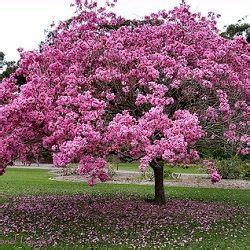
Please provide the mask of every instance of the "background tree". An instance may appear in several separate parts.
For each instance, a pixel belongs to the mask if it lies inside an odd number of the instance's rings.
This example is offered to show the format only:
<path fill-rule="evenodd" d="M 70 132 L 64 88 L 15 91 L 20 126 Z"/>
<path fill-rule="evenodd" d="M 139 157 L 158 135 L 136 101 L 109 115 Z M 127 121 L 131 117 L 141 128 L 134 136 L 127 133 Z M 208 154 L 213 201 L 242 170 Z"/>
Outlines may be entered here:
<path fill-rule="evenodd" d="M 18 90 L 20 90 L 20 87 L 26 83 L 26 80 L 24 76 L 22 75 L 15 75 L 15 71 L 17 70 L 18 66 L 18 62 L 12 61 L 3 61 L 3 65 L 5 68 L 1 74 L 0 75 L 0 82 L 2 82 L 4 78 L 7 78 L 11 76 L 12 74 L 15 77 Z"/>
<path fill-rule="evenodd" d="M 4 69 L 3 68 L 3 63 L 5 55 L 4 53 L 0 51 L 0 70 Z"/>
<path fill-rule="evenodd" d="M 0 81 L 1 81 L 5 78 L 9 77 L 12 73 L 14 73 L 17 68 L 16 62 L 14 61 L 6 62 L 6 61 L 2 64 L 6 67 L 0 75 Z"/>
<path fill-rule="evenodd" d="M 246 31 L 250 28 L 250 24 L 245 22 L 246 17 L 245 17 L 241 19 L 235 24 L 231 24 L 225 27 L 226 29 L 225 31 L 221 33 L 221 36 L 228 39 L 232 39 L 236 36 L 243 35 L 246 37 L 248 44 L 250 41 L 250 34 Z"/>
<path fill-rule="evenodd" d="M 140 160 L 140 170 L 145 171 L 148 166 L 153 168 L 155 179 L 155 202 L 162 205 L 165 201 L 163 182 L 163 163 L 178 164 L 183 162 L 187 164 L 198 159 L 197 144 L 200 140 L 211 144 L 224 140 L 231 148 L 239 153 L 247 154 L 247 115 L 246 92 L 248 75 L 246 71 L 247 63 L 246 56 L 248 45 L 244 38 L 240 37 L 230 40 L 221 37 L 216 26 L 215 15 L 210 13 L 207 18 L 195 13 L 190 12 L 189 6 L 183 4 L 169 12 L 164 11 L 144 17 L 142 21 L 134 20 L 127 25 L 123 25 L 126 20 L 102 7 L 100 9 L 95 2 L 82 4 L 78 0 L 77 13 L 70 23 L 62 22 L 52 31 L 53 35 L 48 38 L 38 51 L 21 52 L 21 60 L 15 74 L 24 76 L 27 82 L 18 94 L 15 76 L 5 79 L 0 87 L 1 112 L 0 145 L 0 167 L 3 173 L 7 165 L 17 158 L 26 161 L 30 155 L 39 158 L 43 146 L 53 152 L 53 161 L 56 166 L 64 167 L 71 162 L 79 162 L 79 173 L 90 176 L 89 185 L 93 185 L 97 179 L 104 181 L 108 179 L 106 161 L 111 154 L 131 160 Z M 215 170 L 211 169 L 213 180 L 218 181 L 219 177 Z"/>

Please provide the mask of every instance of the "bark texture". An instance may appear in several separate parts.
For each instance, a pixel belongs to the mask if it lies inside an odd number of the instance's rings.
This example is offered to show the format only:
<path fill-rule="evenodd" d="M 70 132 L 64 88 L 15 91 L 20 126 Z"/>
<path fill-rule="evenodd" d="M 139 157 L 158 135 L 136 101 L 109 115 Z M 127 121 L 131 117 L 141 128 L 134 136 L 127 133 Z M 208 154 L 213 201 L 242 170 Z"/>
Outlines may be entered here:
<path fill-rule="evenodd" d="M 164 182 L 163 165 L 164 165 L 163 162 L 159 161 L 155 161 L 150 164 L 150 165 L 153 169 L 154 173 L 155 185 L 155 196 L 154 200 L 155 204 L 160 205 L 162 205 L 166 203 L 165 193 L 164 186 Z"/>

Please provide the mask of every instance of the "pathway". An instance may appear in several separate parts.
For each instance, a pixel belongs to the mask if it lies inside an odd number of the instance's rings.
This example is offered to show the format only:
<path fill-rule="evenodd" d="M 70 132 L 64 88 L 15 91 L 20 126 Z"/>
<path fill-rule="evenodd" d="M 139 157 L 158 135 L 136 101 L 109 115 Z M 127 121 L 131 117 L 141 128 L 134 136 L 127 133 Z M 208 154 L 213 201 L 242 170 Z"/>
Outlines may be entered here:
<path fill-rule="evenodd" d="M 176 178 L 165 181 L 164 184 L 165 186 L 188 187 L 213 188 L 224 188 L 229 189 L 233 188 L 240 189 L 250 189 L 250 181 L 246 180 L 226 180 L 224 179 L 219 182 L 215 184 L 212 184 L 209 178 L 209 175 L 205 174 L 190 174 L 183 173 L 179 174 L 174 174 Z M 150 185 L 154 185 L 154 182 L 151 180 L 144 180 L 140 178 L 141 174 L 139 171 L 116 170 L 116 175 L 109 181 L 106 183 L 121 184 L 129 184 Z M 62 168 L 57 168 L 52 165 L 54 164 L 37 164 L 23 165 L 19 163 L 14 166 L 10 166 L 10 168 L 17 168 L 40 169 L 47 169 L 55 173 L 55 177 L 50 178 L 54 180 L 79 182 L 80 181 L 86 181 L 88 178 L 76 175 L 63 176 L 61 173 Z"/>

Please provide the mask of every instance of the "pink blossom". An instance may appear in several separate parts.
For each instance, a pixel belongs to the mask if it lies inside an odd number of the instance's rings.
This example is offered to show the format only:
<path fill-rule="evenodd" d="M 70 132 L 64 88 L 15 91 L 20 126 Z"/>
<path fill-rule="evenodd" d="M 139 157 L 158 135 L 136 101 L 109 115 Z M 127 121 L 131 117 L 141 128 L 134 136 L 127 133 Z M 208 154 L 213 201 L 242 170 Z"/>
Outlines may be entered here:
<path fill-rule="evenodd" d="M 88 183 L 89 186 L 94 186 L 96 182 L 96 179 L 94 178 L 90 178 L 92 179 L 89 179 L 87 183 Z"/>
<path fill-rule="evenodd" d="M 110 101 L 114 100 L 115 98 L 115 97 L 114 93 L 107 93 L 106 96 L 107 100 Z"/>
<path fill-rule="evenodd" d="M 140 159 L 140 166 L 143 171 L 157 158 L 169 163 L 189 162 L 198 160 L 197 142 L 203 140 L 205 146 L 210 143 L 212 132 L 214 136 L 213 144 L 220 140 L 219 146 L 233 140 L 232 149 L 242 153 L 248 153 L 247 126 L 249 108 L 246 101 L 247 93 L 247 56 L 248 45 L 244 39 L 238 38 L 227 40 L 221 37 L 216 26 L 215 15 L 211 14 L 205 17 L 191 11 L 189 6 L 184 3 L 168 12 L 153 13 L 139 22 L 133 21 L 125 26 L 126 18 L 117 15 L 108 8 L 114 2 L 110 2 L 104 7 L 99 5 L 94 1 L 76 1 L 77 10 L 70 23 L 64 21 L 53 27 L 53 36 L 47 38 L 39 51 L 21 51 L 21 58 L 17 71 L 0 84 L 0 158 L 1 172 L 17 158 L 25 162 L 31 157 L 38 159 L 45 148 L 53 153 L 53 161 L 56 166 L 64 167 L 72 162 L 79 162 L 79 173 L 89 177 L 91 186 L 98 179 L 104 181 L 108 179 L 106 161 L 111 154 L 122 155 L 132 160 Z M 19 90 L 16 78 L 21 75 L 27 81 Z"/>
<path fill-rule="evenodd" d="M 218 174 L 217 170 L 212 170 L 211 175 L 211 179 L 212 183 L 215 183 L 220 181 L 221 180 L 221 176 Z"/>
<path fill-rule="evenodd" d="M 219 174 L 216 169 L 215 164 L 213 161 L 206 160 L 203 162 L 204 164 L 210 172 L 210 176 L 212 184 L 213 183 L 215 183 L 220 181 L 222 177 Z"/>

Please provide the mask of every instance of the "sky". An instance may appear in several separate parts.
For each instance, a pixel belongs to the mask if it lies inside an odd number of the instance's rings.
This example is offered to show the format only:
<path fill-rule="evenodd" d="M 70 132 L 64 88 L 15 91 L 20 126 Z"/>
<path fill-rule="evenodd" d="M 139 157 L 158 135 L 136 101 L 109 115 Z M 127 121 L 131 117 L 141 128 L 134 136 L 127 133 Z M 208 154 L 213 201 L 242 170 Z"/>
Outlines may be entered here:
<path fill-rule="evenodd" d="M 4 52 L 6 56 L 5 58 L 7 61 L 20 59 L 16 48 L 22 47 L 26 50 L 32 50 L 38 48 L 38 44 L 45 38 L 44 30 L 49 28 L 52 21 L 66 20 L 74 14 L 74 8 L 70 7 L 70 3 L 74 2 L 74 0 L 0 0 L 0 51 Z M 250 8 L 250 0 L 186 0 L 193 11 L 200 12 L 205 15 L 207 12 L 212 11 L 222 15 L 218 23 L 219 28 L 222 29 L 224 25 L 237 22 L 237 20 L 249 14 Z M 149 13 L 164 9 L 169 9 L 179 5 L 180 0 L 118 0 L 115 12 L 127 18 L 139 18 Z M 99 0 L 99 2 L 103 2 L 105 0 Z M 247 20 L 249 23 L 249 15 Z"/>

